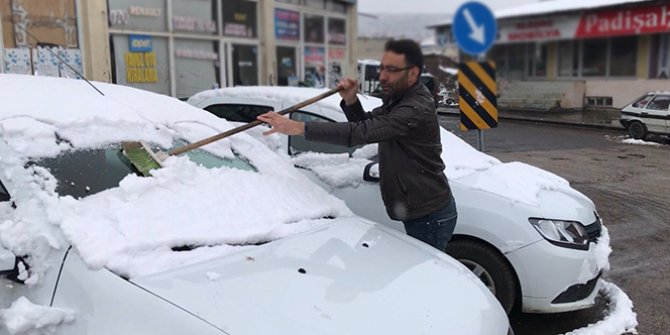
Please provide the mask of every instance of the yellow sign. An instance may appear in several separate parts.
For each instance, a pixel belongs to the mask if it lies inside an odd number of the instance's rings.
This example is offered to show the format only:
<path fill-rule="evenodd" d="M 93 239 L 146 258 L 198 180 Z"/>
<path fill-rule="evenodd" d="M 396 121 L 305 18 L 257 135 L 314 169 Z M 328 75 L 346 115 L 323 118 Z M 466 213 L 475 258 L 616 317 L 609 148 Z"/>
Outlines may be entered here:
<path fill-rule="evenodd" d="M 124 55 L 126 67 L 126 81 L 129 83 L 154 83 L 158 82 L 155 52 L 140 53 L 128 52 Z"/>
<path fill-rule="evenodd" d="M 463 131 L 478 129 L 487 129 L 497 127 L 498 122 L 496 76 L 495 72 L 496 70 L 494 62 L 482 62 L 470 61 L 459 65 L 458 79 L 459 89 L 460 129 Z"/>

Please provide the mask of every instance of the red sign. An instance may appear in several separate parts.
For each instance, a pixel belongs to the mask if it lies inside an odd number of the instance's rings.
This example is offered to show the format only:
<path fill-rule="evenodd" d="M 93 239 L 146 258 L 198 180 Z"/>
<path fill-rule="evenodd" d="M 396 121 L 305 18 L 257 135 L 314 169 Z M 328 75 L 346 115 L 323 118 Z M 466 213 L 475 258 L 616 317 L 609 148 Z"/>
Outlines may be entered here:
<path fill-rule="evenodd" d="M 626 8 L 607 10 L 598 12 L 584 13 L 581 18 L 576 35 L 576 38 L 617 36 L 626 35 L 649 33 L 670 32 L 670 7 L 666 5 L 649 6 L 632 8 Z"/>

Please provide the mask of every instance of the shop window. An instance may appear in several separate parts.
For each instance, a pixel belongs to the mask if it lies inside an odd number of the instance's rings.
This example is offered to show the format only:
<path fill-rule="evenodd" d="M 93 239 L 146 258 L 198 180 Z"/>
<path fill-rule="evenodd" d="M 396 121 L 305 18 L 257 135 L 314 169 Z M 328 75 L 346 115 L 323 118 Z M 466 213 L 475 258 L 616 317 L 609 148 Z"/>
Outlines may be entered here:
<path fill-rule="evenodd" d="M 165 1 L 147 0 L 140 1 L 134 0 L 108 0 L 109 16 L 110 28 L 115 29 L 131 30 L 154 31 L 167 31 L 167 13 Z"/>
<path fill-rule="evenodd" d="M 560 77 L 574 77 L 578 76 L 578 72 L 579 60 L 577 46 L 576 44 L 570 41 L 566 41 L 564 42 L 560 42 L 558 48 L 559 52 L 558 53 L 558 73 Z"/>
<path fill-rule="evenodd" d="M 547 73 L 547 44 L 530 44 L 528 50 L 528 57 L 530 62 L 529 75 L 533 77 L 546 77 Z"/>
<path fill-rule="evenodd" d="M 305 6 L 310 8 L 319 9 L 325 9 L 325 1 L 323 0 L 304 0 L 305 2 Z"/>
<path fill-rule="evenodd" d="M 332 18 L 328 18 L 328 44 L 345 45 L 346 43 L 346 30 L 345 32 L 346 27 L 345 20 L 343 19 Z"/>
<path fill-rule="evenodd" d="M 606 76 L 607 56 L 607 39 L 594 39 L 583 41 L 583 57 L 582 76 L 587 77 L 602 76 Z"/>
<path fill-rule="evenodd" d="M 515 44 L 508 46 L 508 70 L 507 68 L 508 79 L 523 79 L 526 73 L 526 44 Z"/>
<path fill-rule="evenodd" d="M 305 77 L 304 81 L 304 85 L 310 87 L 315 87 L 320 88 L 325 87 L 326 83 L 325 72 L 325 48 L 321 47 L 304 47 L 304 73 Z"/>
<path fill-rule="evenodd" d="M 277 84 L 280 86 L 297 86 L 298 82 L 297 72 L 296 53 L 296 48 L 292 47 L 287 47 L 277 46 Z"/>
<path fill-rule="evenodd" d="M 217 2 L 205 1 L 177 0 L 172 0 L 173 15 L 172 20 L 174 31 L 182 31 L 192 33 L 213 34 L 217 34 L 217 18 L 215 4 Z"/>
<path fill-rule="evenodd" d="M 249 86 L 258 85 L 258 67 L 257 46 L 251 45 L 232 45 L 233 85 L 236 86 Z"/>
<path fill-rule="evenodd" d="M 207 41 L 176 39 L 174 45 L 175 60 L 176 80 L 176 96 L 179 98 L 187 98 L 201 91 L 223 86 L 220 80 L 220 61 L 218 51 L 218 42 L 212 41 Z"/>
<path fill-rule="evenodd" d="M 670 78 L 670 35 L 666 34 L 659 35 L 658 52 L 658 64 L 657 71 L 654 71 L 657 78 L 666 79 Z"/>
<path fill-rule="evenodd" d="M 293 11 L 279 8 L 275 8 L 274 13 L 275 36 L 277 40 L 296 41 L 300 41 L 300 13 L 296 11 Z"/>
<path fill-rule="evenodd" d="M 324 43 L 324 16 L 304 14 L 305 43 Z"/>
<path fill-rule="evenodd" d="M 611 97 L 586 97 L 586 105 L 589 106 L 612 106 L 613 98 Z"/>
<path fill-rule="evenodd" d="M 129 35 L 112 35 L 110 48 L 114 53 L 113 58 L 115 62 L 114 66 L 115 72 L 114 76 L 115 80 L 114 83 L 146 90 L 162 94 L 170 95 L 170 69 L 168 65 L 168 42 L 167 38 L 155 37 L 149 37 L 151 41 L 150 48 L 144 48 L 140 50 L 132 51 L 130 49 Z"/>
<path fill-rule="evenodd" d="M 257 3 L 253 1 L 243 0 L 222 0 L 223 34 L 227 36 L 250 38 L 257 38 Z"/>
<path fill-rule="evenodd" d="M 274 0 L 277 2 L 290 4 L 297 5 L 301 5 L 303 1 L 304 0 Z"/>
<path fill-rule="evenodd" d="M 637 56 L 637 46 L 638 40 L 636 36 L 631 37 L 626 37 L 614 38 L 610 40 L 611 45 L 610 62 L 610 69 L 609 76 L 636 76 Z"/>

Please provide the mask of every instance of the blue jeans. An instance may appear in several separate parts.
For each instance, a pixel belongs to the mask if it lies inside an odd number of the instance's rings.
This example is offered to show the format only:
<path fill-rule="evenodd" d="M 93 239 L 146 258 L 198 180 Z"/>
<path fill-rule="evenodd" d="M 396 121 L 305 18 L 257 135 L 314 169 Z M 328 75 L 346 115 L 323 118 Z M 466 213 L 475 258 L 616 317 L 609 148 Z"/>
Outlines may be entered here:
<path fill-rule="evenodd" d="M 411 220 L 403 221 L 407 234 L 428 244 L 444 252 L 449 241 L 454 231 L 457 220 L 457 212 L 454 198 L 452 197 L 447 205 L 439 210 L 426 216 Z"/>

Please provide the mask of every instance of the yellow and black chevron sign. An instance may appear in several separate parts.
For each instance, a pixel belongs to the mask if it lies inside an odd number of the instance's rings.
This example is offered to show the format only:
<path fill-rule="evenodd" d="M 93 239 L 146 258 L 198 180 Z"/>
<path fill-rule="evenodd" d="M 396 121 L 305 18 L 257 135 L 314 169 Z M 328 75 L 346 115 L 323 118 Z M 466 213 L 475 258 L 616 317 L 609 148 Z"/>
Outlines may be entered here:
<path fill-rule="evenodd" d="M 462 131 L 493 128 L 497 127 L 498 121 L 498 113 L 497 108 L 495 62 L 480 62 L 472 61 L 459 64 L 458 80 L 459 88 L 460 126 Z"/>

